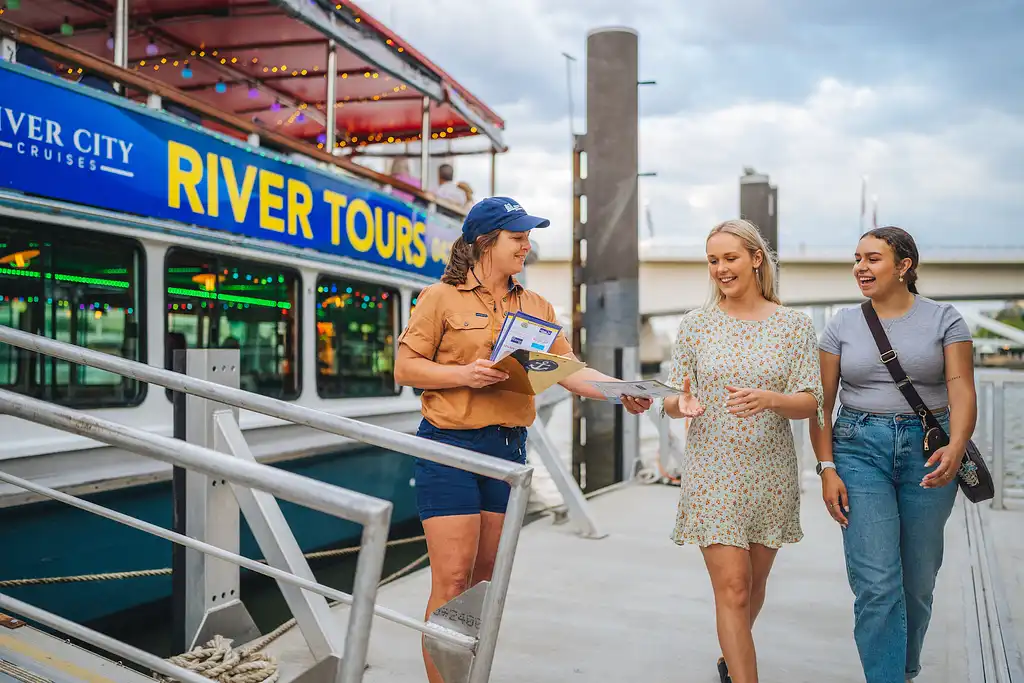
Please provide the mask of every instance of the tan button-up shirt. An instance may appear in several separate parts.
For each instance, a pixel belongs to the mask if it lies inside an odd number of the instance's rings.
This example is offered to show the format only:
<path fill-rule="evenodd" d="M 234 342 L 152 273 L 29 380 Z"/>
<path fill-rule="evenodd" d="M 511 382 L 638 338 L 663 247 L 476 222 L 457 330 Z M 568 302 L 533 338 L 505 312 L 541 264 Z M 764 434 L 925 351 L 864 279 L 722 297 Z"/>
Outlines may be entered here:
<path fill-rule="evenodd" d="M 422 291 L 407 327 L 399 337 L 399 341 L 421 356 L 443 365 L 465 365 L 475 360 L 488 358 L 500 332 L 506 313 L 520 312 L 555 323 L 554 307 L 536 292 L 523 288 L 513 277 L 509 290 L 498 299 L 492 297 L 470 271 L 465 283 L 457 286 L 441 283 L 430 285 Z M 487 426 L 526 427 L 532 424 L 536 415 L 534 397 L 487 387 L 482 388 L 457 387 L 425 391 L 421 395 L 423 416 L 436 427 L 452 429 L 474 429 Z M 561 331 L 549 350 L 553 354 L 572 357 L 572 348 Z"/>

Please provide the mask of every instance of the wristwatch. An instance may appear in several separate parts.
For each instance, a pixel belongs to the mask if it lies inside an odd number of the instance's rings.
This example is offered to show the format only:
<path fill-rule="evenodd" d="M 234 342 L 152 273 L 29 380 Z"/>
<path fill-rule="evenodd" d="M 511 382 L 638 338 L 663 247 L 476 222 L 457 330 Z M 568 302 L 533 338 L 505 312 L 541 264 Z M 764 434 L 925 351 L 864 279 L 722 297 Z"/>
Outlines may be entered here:
<path fill-rule="evenodd" d="M 820 476 L 821 476 L 824 470 L 830 468 L 835 470 L 835 463 L 831 461 L 825 461 L 823 462 L 818 462 L 815 468 L 815 472 Z"/>

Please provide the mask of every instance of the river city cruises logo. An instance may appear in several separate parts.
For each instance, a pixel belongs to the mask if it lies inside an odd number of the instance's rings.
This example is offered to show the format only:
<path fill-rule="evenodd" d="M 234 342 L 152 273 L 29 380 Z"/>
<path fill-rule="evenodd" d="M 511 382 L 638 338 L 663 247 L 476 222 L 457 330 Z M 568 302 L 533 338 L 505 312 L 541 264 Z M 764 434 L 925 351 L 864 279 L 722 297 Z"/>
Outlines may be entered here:
<path fill-rule="evenodd" d="M 134 179 L 135 173 L 131 169 L 131 154 L 135 143 L 99 131 L 68 126 L 59 121 L 0 105 L 0 160 L 5 153 L 13 153 L 21 156 L 91 172 L 103 172 Z"/>

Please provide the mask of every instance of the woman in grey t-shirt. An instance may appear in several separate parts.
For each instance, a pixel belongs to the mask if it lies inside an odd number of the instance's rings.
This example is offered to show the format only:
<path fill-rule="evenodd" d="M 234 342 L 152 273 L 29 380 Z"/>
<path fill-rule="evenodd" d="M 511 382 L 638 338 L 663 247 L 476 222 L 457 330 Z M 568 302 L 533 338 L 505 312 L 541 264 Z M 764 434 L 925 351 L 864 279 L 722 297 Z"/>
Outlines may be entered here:
<path fill-rule="evenodd" d="M 931 613 L 933 591 L 943 555 L 943 527 L 951 512 L 957 491 L 956 474 L 977 419 L 971 332 L 954 307 L 919 296 L 916 285 L 919 256 L 912 236 L 897 227 L 870 230 L 859 241 L 853 271 L 862 293 L 870 299 L 902 367 L 929 408 L 950 436 L 951 444 L 927 458 L 923 450 L 924 431 L 919 417 L 915 415 L 884 365 L 860 307 L 844 309 L 830 320 L 819 343 L 825 412 L 831 416 L 837 393 L 841 406 L 835 424 L 811 425 L 811 437 L 822 482 L 823 497 L 832 517 L 842 525 L 848 578 L 855 597 L 855 638 L 867 683 L 897 683 L 918 676 L 921 650 Z"/>

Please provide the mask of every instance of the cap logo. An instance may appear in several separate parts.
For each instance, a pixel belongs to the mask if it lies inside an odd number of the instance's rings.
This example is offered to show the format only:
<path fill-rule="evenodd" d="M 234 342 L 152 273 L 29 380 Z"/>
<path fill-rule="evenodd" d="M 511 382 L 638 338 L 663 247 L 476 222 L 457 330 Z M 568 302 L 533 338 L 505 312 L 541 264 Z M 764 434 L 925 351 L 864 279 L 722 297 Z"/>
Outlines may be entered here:
<path fill-rule="evenodd" d="M 522 207 L 518 204 L 506 203 L 504 205 L 506 212 L 523 211 Z"/>

